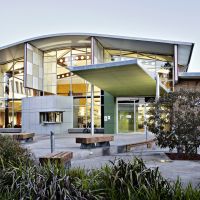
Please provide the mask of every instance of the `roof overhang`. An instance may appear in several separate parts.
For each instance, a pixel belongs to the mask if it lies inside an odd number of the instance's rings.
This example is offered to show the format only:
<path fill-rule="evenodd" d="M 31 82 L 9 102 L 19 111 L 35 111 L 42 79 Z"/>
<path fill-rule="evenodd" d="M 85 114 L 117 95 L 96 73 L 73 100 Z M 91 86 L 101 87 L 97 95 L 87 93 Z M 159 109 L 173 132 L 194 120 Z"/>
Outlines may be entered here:
<path fill-rule="evenodd" d="M 188 66 L 190 61 L 191 56 L 194 44 L 193 43 L 173 41 L 151 39 L 130 37 L 125 37 L 109 35 L 105 35 L 88 33 L 66 33 L 62 34 L 56 34 L 37 37 L 27 40 L 26 40 L 13 44 L 2 47 L 0 47 L 0 64 L 17 59 L 23 56 L 24 51 L 23 46 L 27 42 L 38 48 L 43 51 L 47 51 L 53 49 L 73 47 L 82 47 L 90 45 L 88 40 L 93 36 L 106 48 L 113 49 L 118 49 L 130 51 L 134 51 L 146 53 L 168 55 L 173 55 L 174 51 L 174 44 L 178 45 L 178 63 L 181 65 Z"/>
<path fill-rule="evenodd" d="M 69 67 L 70 71 L 74 73 L 100 88 L 101 89 L 109 93 L 115 97 L 119 97 L 142 96 L 156 96 L 156 80 L 149 75 L 138 63 L 137 60 L 130 60 L 128 61 L 113 62 L 111 63 L 97 64 L 78 67 Z M 161 85 L 160 87 L 161 95 L 166 91 Z"/>

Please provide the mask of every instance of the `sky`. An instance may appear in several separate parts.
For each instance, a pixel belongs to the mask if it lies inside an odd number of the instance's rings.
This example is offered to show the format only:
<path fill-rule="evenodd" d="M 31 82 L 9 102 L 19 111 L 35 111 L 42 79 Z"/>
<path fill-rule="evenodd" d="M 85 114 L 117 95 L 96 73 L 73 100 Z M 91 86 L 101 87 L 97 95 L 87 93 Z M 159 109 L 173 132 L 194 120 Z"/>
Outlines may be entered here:
<path fill-rule="evenodd" d="M 43 35 L 62 33 L 70 33 L 74 32 L 107 34 L 123 36 L 140 37 L 158 39 L 183 41 L 196 43 L 195 44 L 190 64 L 189 71 L 200 71 L 200 0 L 0 0 L 0 5 L 1 9 L 0 14 L 0 47 L 6 45 L 26 39 Z"/>

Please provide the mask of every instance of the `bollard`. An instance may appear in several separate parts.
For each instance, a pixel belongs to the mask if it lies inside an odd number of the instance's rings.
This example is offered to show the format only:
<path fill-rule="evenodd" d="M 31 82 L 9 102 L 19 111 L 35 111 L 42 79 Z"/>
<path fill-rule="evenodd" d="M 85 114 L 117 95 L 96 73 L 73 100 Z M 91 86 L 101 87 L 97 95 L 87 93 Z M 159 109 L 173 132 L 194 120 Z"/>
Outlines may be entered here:
<path fill-rule="evenodd" d="M 51 133 L 50 137 L 51 149 L 51 153 L 53 153 L 55 149 L 55 141 L 54 132 L 51 131 L 50 133 Z"/>

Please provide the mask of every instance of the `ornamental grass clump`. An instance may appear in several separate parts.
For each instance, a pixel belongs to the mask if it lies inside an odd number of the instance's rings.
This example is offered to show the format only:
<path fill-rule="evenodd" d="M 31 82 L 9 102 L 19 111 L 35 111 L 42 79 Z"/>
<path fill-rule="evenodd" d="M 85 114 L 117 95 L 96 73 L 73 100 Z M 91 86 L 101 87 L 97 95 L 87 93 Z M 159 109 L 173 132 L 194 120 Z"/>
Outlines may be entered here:
<path fill-rule="evenodd" d="M 111 200 L 118 199 L 163 199 L 172 197 L 172 192 L 170 184 L 167 180 L 163 178 L 157 168 L 153 169 L 147 168 L 144 163 L 142 159 L 135 158 L 133 161 L 127 162 L 121 159 L 114 162 L 111 162 L 111 166 L 106 166 L 99 170 L 99 175 L 95 177 L 99 180 L 99 185 L 96 187 L 104 189 L 100 194 L 106 199 L 113 199 Z"/>
<path fill-rule="evenodd" d="M 32 153 L 31 155 L 30 151 L 24 148 L 22 148 L 19 142 L 15 140 L 10 136 L 4 136 L 0 135 L 0 168 L 4 166 L 5 167 L 7 167 L 11 162 L 13 166 L 17 166 L 21 164 L 26 165 L 27 162 L 33 162 Z"/>
<path fill-rule="evenodd" d="M 32 166 L 26 166 L 20 165 L 19 167 L 15 167 L 11 165 L 7 168 L 1 171 L 0 184 L 0 198 L 5 199 L 33 199 L 50 200 L 48 199 L 57 200 L 63 199 L 72 200 L 94 200 L 97 198 L 86 190 L 83 190 L 75 186 L 73 182 L 77 182 L 76 177 L 68 176 L 65 169 L 61 166 L 53 165 L 49 165 L 41 166 L 36 165 Z"/>

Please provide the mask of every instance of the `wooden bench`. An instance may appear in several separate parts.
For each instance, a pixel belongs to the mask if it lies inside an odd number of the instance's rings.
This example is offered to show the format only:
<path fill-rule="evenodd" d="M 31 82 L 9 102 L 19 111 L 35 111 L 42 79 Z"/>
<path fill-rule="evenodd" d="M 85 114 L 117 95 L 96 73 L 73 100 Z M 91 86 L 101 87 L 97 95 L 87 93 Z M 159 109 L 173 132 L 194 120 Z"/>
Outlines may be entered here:
<path fill-rule="evenodd" d="M 118 146 L 118 153 L 130 152 L 128 151 L 132 150 L 130 149 L 136 147 L 145 146 L 145 144 L 147 148 L 152 148 L 153 144 L 155 143 L 156 139 L 152 139 L 150 140 L 149 140 L 141 142 L 130 144 L 129 144 Z"/>
<path fill-rule="evenodd" d="M 12 134 L 13 139 L 17 140 L 18 141 L 27 141 L 25 142 L 29 141 L 33 141 L 33 137 L 35 136 L 35 133 L 16 133 Z"/>
<path fill-rule="evenodd" d="M 81 144 L 80 148 L 83 149 L 88 149 L 98 147 L 106 147 L 110 146 L 110 141 L 113 141 L 114 140 L 114 136 L 87 136 L 83 137 L 80 137 L 76 138 L 76 143 L 81 143 Z"/>
<path fill-rule="evenodd" d="M 51 153 L 39 158 L 40 163 L 43 165 L 48 163 L 49 161 L 51 164 L 55 164 L 62 165 L 67 168 L 71 167 L 71 160 L 73 157 L 73 152 L 53 152 L 55 153 Z"/>

